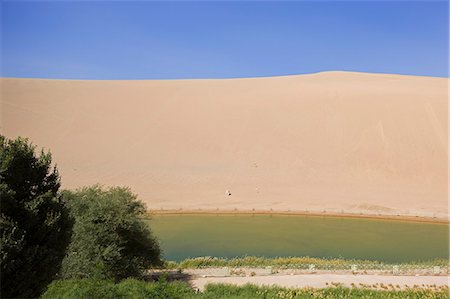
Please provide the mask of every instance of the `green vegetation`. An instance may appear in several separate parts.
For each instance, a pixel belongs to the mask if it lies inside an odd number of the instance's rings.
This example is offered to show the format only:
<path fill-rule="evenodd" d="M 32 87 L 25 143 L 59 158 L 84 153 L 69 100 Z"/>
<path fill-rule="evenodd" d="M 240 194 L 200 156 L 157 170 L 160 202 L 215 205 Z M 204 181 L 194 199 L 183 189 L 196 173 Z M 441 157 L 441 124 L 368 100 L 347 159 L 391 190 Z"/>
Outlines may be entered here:
<path fill-rule="evenodd" d="M 0 222 L 1 248 L 1 297 L 37 297 L 55 277 L 60 268 L 71 233 L 71 224 L 66 207 L 59 193 L 60 179 L 56 167 L 52 168 L 51 154 L 41 151 L 40 155 L 35 155 L 35 147 L 25 139 L 9 140 L 0 135 L 0 188 L 1 210 Z"/>
<path fill-rule="evenodd" d="M 65 258 L 63 262 L 62 277 L 66 279 L 81 278 L 109 279 L 116 280 L 132 277 L 140 278 L 148 268 L 161 265 L 160 250 L 157 242 L 153 237 L 147 223 L 140 218 L 145 212 L 145 206 L 128 188 L 116 187 L 106 189 L 96 186 L 83 188 L 76 191 L 65 191 L 64 196 L 67 200 L 71 215 L 74 219 L 73 236 Z"/>
<path fill-rule="evenodd" d="M 172 282 L 170 283 L 163 279 L 157 282 L 150 283 L 133 279 L 124 280 L 116 284 L 114 282 L 106 280 L 83 279 L 81 280 L 66 280 L 54 281 L 43 295 L 42 299 L 52 299 L 56 298 L 67 299 L 85 299 L 89 298 L 96 299 L 100 298 L 105 299 L 112 298 L 110 299 L 131 298 L 139 299 L 143 298 L 162 299 L 170 298 L 175 299 L 193 298 L 195 292 L 188 284 L 181 282 Z"/>
<path fill-rule="evenodd" d="M 247 256 L 245 257 L 239 257 L 230 259 L 213 257 L 201 257 L 184 260 L 180 262 L 166 261 L 165 268 L 170 269 L 190 269 L 214 267 L 272 267 L 276 269 L 308 269 L 311 264 L 315 265 L 315 269 L 320 270 L 350 270 L 353 265 L 357 265 L 358 269 L 375 270 L 392 269 L 394 264 L 385 263 L 377 261 L 364 260 L 330 259 L 326 259 L 306 257 L 285 257 L 271 258 Z M 398 264 L 401 268 L 421 269 L 439 266 L 444 272 L 450 265 L 450 261 L 445 259 L 438 259 L 430 261 L 413 262 Z"/>
<path fill-rule="evenodd" d="M 203 298 L 214 299 L 225 298 L 244 299 L 259 298 L 263 299 L 268 298 L 378 298 L 436 298 L 448 298 L 448 287 L 436 287 L 427 289 L 411 288 L 400 290 L 394 287 L 384 290 L 375 290 L 367 288 L 344 288 L 339 285 L 322 289 L 314 289 L 310 288 L 298 289 L 292 289 L 277 287 L 260 287 L 248 284 L 243 286 L 238 286 L 223 284 L 208 284 L 204 292 L 196 292 L 190 288 L 188 284 L 181 282 L 168 282 L 164 279 L 157 282 L 146 282 L 130 279 L 125 280 L 117 284 L 110 281 L 94 280 L 86 280 L 74 280 L 56 281 L 51 284 L 47 291 L 42 297 L 44 299 L 62 298 L 66 299 L 111 298 L 171 298 L 175 299 L 180 298 Z"/>
<path fill-rule="evenodd" d="M 400 299 L 409 298 L 448 298 L 448 287 L 428 289 L 414 289 L 412 288 L 404 290 L 373 290 L 366 288 L 346 288 L 338 286 L 320 289 L 305 288 L 301 289 L 291 289 L 272 286 L 270 287 L 260 287 L 248 284 L 243 286 L 238 286 L 223 284 L 209 284 L 202 295 L 206 298 L 210 299 L 229 298 L 255 299 L 278 298 L 300 298 L 304 299 L 311 298 L 319 298 L 323 299 L 342 298 L 396 298 Z"/>

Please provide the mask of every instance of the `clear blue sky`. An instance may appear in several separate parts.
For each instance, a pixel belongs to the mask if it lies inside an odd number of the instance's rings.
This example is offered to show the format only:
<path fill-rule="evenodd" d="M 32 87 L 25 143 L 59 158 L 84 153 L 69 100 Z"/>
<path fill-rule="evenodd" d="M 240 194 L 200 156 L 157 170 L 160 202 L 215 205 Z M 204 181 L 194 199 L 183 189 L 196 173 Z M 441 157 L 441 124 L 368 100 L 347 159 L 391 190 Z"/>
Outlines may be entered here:
<path fill-rule="evenodd" d="M 149 79 L 246 77 L 297 74 L 331 70 L 343 70 L 448 77 L 448 1 L 383 1 L 253 2 L 205 2 L 97 1 L 47 1 L 2 1 L 2 47 L 2 76 L 79 79 Z"/>

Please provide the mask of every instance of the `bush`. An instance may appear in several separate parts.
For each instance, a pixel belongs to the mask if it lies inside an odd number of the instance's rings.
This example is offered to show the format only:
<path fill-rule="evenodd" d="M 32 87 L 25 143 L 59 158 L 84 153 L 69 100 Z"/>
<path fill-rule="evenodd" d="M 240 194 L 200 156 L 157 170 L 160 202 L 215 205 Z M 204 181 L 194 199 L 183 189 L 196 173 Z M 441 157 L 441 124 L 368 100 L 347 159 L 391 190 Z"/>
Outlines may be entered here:
<path fill-rule="evenodd" d="M 0 188 L 1 210 L 0 222 L 1 246 L 1 297 L 38 297 L 44 289 L 55 277 L 60 268 L 63 257 L 70 238 L 71 224 L 66 207 L 59 193 L 60 181 L 56 167 L 51 168 L 51 154 L 42 151 L 39 156 L 35 156 L 35 147 L 25 139 L 9 140 L 0 135 Z"/>
<path fill-rule="evenodd" d="M 149 283 L 133 279 L 127 279 L 115 285 L 112 281 L 85 279 L 80 280 L 66 280 L 56 281 L 52 283 L 42 297 L 44 299 L 62 298 L 67 299 L 96 299 L 100 298 L 105 299 L 113 299 L 128 298 L 143 299 L 147 298 L 156 299 L 167 299 L 165 298 L 178 299 L 193 298 L 195 292 L 191 289 L 187 283 L 179 282 L 173 282 L 169 283 L 164 280 Z"/>
<path fill-rule="evenodd" d="M 138 217 L 145 213 L 145 207 L 128 188 L 114 187 L 105 190 L 99 186 L 84 187 L 76 191 L 65 191 L 64 195 L 70 207 L 70 214 L 74 219 L 74 223 L 72 240 L 69 246 L 67 255 L 63 262 L 62 277 L 66 279 L 82 278 L 111 279 L 116 281 L 130 277 L 141 277 L 149 267 L 161 265 L 159 245 L 152 235 L 147 223 Z"/>
<path fill-rule="evenodd" d="M 42 296 L 41 298 L 52 298 L 50 299 L 59 298 L 119 298 L 114 282 L 110 281 L 99 280 L 89 279 L 85 279 L 81 280 L 57 280 L 50 284 L 47 290 Z"/>

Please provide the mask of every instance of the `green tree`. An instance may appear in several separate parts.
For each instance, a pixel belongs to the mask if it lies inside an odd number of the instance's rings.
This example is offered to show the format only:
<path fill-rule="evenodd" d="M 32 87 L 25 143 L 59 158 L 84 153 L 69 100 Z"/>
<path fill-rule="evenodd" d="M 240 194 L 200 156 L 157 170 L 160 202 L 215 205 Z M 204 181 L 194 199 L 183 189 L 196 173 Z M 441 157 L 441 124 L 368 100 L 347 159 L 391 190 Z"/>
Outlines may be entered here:
<path fill-rule="evenodd" d="M 51 167 L 51 153 L 42 151 L 38 157 L 35 153 L 35 148 L 27 139 L 21 138 L 10 140 L 0 135 L 0 228 L 1 246 L 0 250 L 1 260 L 1 297 L 37 297 L 55 277 L 60 268 L 71 235 L 71 223 L 67 209 L 58 191 L 60 186 L 60 179 L 56 167 Z"/>
<path fill-rule="evenodd" d="M 141 277 L 147 268 L 161 265 L 159 245 L 152 235 L 147 222 L 142 217 L 146 211 L 144 205 L 128 188 L 120 187 L 113 187 L 105 189 L 97 185 L 80 189 L 74 192 L 65 190 L 64 195 L 69 205 L 71 215 L 74 219 L 73 236 L 67 255 L 63 261 L 62 278 L 82 278 L 111 279 L 118 280 L 130 277 Z"/>

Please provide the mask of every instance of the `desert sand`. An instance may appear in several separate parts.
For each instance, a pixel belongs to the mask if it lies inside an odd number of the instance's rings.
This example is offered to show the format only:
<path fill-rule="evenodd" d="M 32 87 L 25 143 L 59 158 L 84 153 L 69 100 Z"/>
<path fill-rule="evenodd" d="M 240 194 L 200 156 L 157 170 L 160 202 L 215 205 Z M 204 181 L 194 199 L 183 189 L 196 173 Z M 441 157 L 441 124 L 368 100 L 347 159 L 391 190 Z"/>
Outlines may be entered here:
<path fill-rule="evenodd" d="M 427 77 L 343 72 L 326 72 L 315 74 L 279 77 L 239 79 L 191 80 L 96 81 L 1 78 L 1 133 L 10 138 L 26 136 L 36 145 L 50 150 L 61 174 L 64 189 L 94 184 L 129 186 L 151 209 L 216 210 L 256 210 L 325 212 L 437 217 L 444 220 L 449 218 L 447 195 L 448 79 Z"/>

